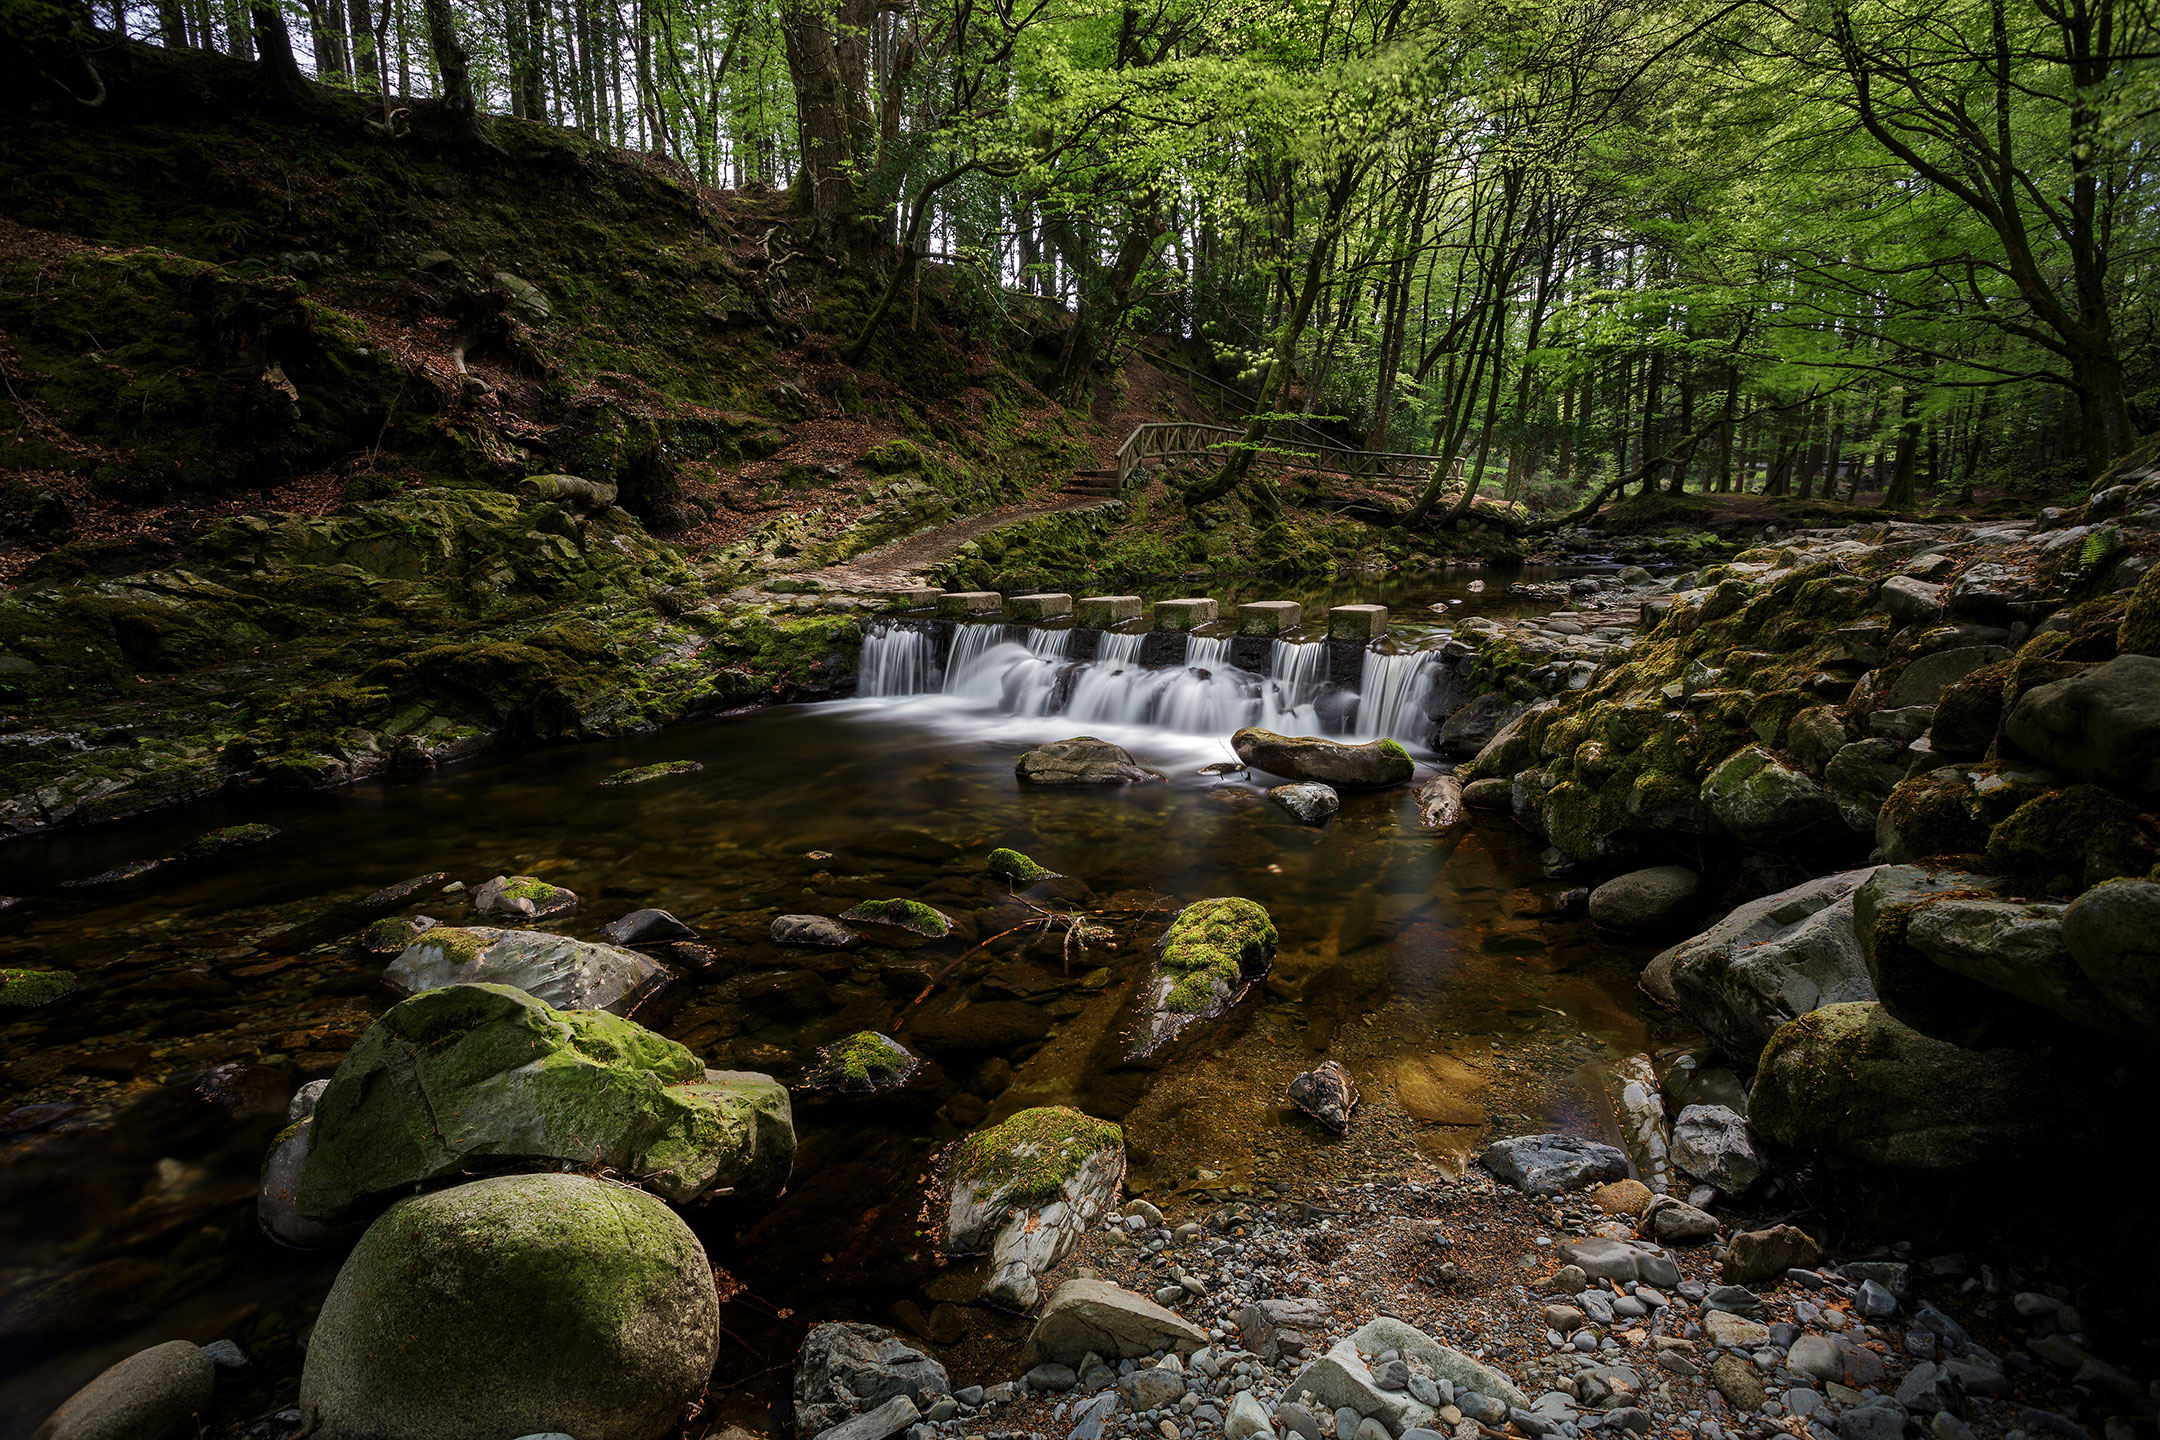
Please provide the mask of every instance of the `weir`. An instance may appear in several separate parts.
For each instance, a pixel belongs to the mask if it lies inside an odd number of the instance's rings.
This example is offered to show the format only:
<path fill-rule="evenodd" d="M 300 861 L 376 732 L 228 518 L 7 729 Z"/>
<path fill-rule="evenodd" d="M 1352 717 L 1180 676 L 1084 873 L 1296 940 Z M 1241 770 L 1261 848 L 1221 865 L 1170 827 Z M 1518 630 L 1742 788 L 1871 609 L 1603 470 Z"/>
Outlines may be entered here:
<path fill-rule="evenodd" d="M 1245 725 L 1356 741 L 1391 738 L 1416 749 L 1429 749 L 1442 718 L 1430 709 L 1443 660 L 1437 648 L 1394 652 L 1366 646 L 1354 683 L 1333 679 L 1340 642 L 974 622 L 886 621 L 875 624 L 862 645 L 858 695 L 866 699 L 934 698 L 1003 716 L 1061 716 L 1077 725 L 1144 727 L 1191 735 L 1225 735 Z"/>

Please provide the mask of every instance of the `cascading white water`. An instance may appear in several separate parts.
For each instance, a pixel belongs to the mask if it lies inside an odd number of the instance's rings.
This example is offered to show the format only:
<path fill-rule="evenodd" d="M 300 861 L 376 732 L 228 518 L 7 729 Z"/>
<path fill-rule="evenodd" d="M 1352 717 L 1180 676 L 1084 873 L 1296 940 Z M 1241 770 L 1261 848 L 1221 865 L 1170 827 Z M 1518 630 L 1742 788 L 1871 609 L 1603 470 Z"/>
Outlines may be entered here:
<path fill-rule="evenodd" d="M 881 622 L 864 639 L 860 692 L 866 699 L 940 695 L 966 709 L 1017 717 L 1061 716 L 1078 726 L 1127 727 L 1219 737 L 1253 724 L 1291 734 L 1327 734 L 1315 704 L 1326 685 L 1330 659 L 1326 643 L 1274 641 L 1265 677 L 1235 666 L 1228 637 L 1187 636 L 1182 662 L 1150 669 L 1139 664 L 1145 633 L 1102 632 L 1091 660 L 1071 659 L 1074 630 L 1025 628 L 1000 624 L 958 625 L 941 675 L 935 661 L 932 635 L 925 631 Z M 1438 657 L 1434 652 L 1368 653 L 1365 657 L 1349 739 L 1394 738 L 1416 746 L 1430 739 L 1431 721 L 1422 713 Z"/>
<path fill-rule="evenodd" d="M 1439 656 L 1433 651 L 1391 653 L 1369 650 L 1365 654 L 1358 688 L 1360 699 L 1353 727 L 1353 738 L 1364 740 L 1387 738 L 1422 746 L 1429 740 L 1432 723 L 1424 709 Z"/>
<path fill-rule="evenodd" d="M 891 698 L 930 693 L 939 688 L 933 634 L 920 628 L 879 621 L 866 635 L 860 657 L 858 693 L 868 698 Z"/>

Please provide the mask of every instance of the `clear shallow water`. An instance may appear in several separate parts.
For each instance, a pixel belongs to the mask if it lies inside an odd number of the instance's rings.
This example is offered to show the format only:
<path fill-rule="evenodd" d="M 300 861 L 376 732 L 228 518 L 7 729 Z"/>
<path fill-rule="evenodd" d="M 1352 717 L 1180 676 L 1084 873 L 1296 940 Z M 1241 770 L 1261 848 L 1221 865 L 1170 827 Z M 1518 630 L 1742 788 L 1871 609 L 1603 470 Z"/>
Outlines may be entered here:
<path fill-rule="evenodd" d="M 552 928 L 587 937 L 630 908 L 660 905 L 697 927 L 720 956 L 638 1013 L 714 1062 L 796 1076 L 818 1043 L 901 1020 L 903 1040 L 967 1003 L 1026 1007 L 1052 1029 L 1043 1039 L 934 1050 L 956 1098 L 944 1110 L 800 1104 L 801 1151 L 788 1196 L 765 1207 L 720 1202 L 692 1214 L 715 1259 L 748 1287 L 727 1306 L 721 1379 L 743 1380 L 730 1404 L 768 1398 L 804 1324 L 952 1296 L 916 1236 L 919 1184 L 955 1123 L 1066 1102 L 1125 1119 L 1136 1187 L 1149 1192 L 1458 1162 L 1485 1121 L 1602 1129 L 1597 1066 L 1645 1043 L 1633 996 L 1634 961 L 1571 921 L 1538 918 L 1564 883 L 1543 879 L 1530 838 L 1489 821 L 1452 849 L 1419 830 L 1408 791 L 1350 797 L 1327 830 L 1300 827 L 1248 782 L 1217 784 L 1197 767 L 1228 756 L 1226 732 L 1004 711 L 991 696 L 938 694 L 764 710 L 629 742 L 498 759 L 417 781 L 167 815 L 119 829 L 9 847 L 7 890 L 40 897 L 0 920 L 0 963 L 54 965 L 79 973 L 82 994 L 0 1024 L 0 1057 L 14 1086 L 0 1135 L 0 1434 L 27 1433 L 58 1399 L 109 1361 L 158 1339 L 234 1337 L 258 1357 L 257 1414 L 290 1399 L 303 1333 L 336 1262 L 277 1250 L 253 1228 L 254 1174 L 292 1088 L 327 1069 L 391 998 L 351 942 L 368 917 L 354 902 L 379 886 L 438 869 L 472 885 L 497 873 L 535 873 L 581 893 L 582 911 Z M 1124 1003 L 1175 906 L 1225 893 L 1267 904 L 1282 934 L 1274 977 L 1235 1016 L 1147 1067 L 1124 1063 Z M 963 940 L 805 956 L 765 940 L 771 917 L 897 894 L 923 899 L 962 919 Z M 1013 846 L 1085 884 L 1054 903 L 1100 916 L 1117 939 L 1066 970 L 1057 944 L 1023 931 L 969 957 L 968 944 L 1030 918 L 981 864 L 992 847 Z M 1019 750 L 1084 729 L 1122 743 L 1172 782 L 1115 791 L 1022 791 L 1011 774 Z M 111 889 L 53 892 L 53 885 L 245 818 L 281 826 L 275 843 Z M 1368 1100 L 1347 1142 L 1325 1138 L 1280 1101 L 1289 1077 L 1327 1057 L 1346 1063 Z M 670 758 L 702 761 L 703 773 L 622 790 L 596 784 L 617 769 Z M 465 920 L 458 898 L 431 894 L 407 911 Z M 73 1110 L 10 1112 L 32 1098 Z"/>

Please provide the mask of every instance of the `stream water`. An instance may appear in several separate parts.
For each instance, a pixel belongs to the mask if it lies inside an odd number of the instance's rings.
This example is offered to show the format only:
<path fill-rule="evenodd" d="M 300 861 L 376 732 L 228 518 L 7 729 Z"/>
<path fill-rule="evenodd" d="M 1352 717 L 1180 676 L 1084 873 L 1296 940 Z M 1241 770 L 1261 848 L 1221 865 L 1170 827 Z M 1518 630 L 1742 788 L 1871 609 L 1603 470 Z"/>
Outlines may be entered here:
<path fill-rule="evenodd" d="M 789 1194 L 766 1206 L 717 1201 L 690 1214 L 716 1261 L 742 1284 L 727 1306 L 720 1374 L 737 1406 L 770 1399 L 805 1325 L 829 1318 L 881 1319 L 896 1300 L 930 1312 L 970 1293 L 920 1242 L 918 1200 L 940 1144 L 1030 1104 L 1073 1103 L 1127 1124 L 1134 1190 L 1155 1196 L 1461 1164 L 1485 1125 L 1612 1134 L 1601 1067 L 1650 1043 L 1633 989 L 1639 959 L 1560 914 L 1535 841 L 1504 823 L 1482 823 L 1451 848 L 1421 830 L 1409 791 L 1350 796 L 1327 829 L 1303 828 L 1264 797 L 1263 781 L 1202 776 L 1239 723 L 1400 738 L 1418 704 L 1420 658 L 1371 655 L 1350 698 L 1325 714 L 1320 647 L 1281 646 L 1261 678 L 1204 643 L 1168 669 L 1140 666 L 1137 637 L 1122 637 L 1083 667 L 1061 653 L 1067 634 L 971 626 L 942 661 L 922 631 L 889 631 L 866 646 L 861 700 L 760 710 L 627 742 L 493 759 L 429 777 L 304 797 L 210 804 L 128 825 L 9 846 L 5 890 L 36 898 L 0 918 L 0 963 L 74 970 L 78 993 L 0 1024 L 10 1098 L 0 1098 L 0 1437 L 29 1433 L 56 1401 L 115 1358 L 166 1338 L 237 1339 L 258 1361 L 236 1406 L 290 1403 L 304 1335 L 337 1260 L 275 1248 L 253 1224 L 255 1173 L 294 1087 L 324 1073 L 392 998 L 354 942 L 375 888 L 436 870 L 472 885 L 500 873 L 536 874 L 581 894 L 581 911 L 551 927 L 586 937 L 630 908 L 662 906 L 699 930 L 719 961 L 682 977 L 637 1013 L 717 1064 L 798 1077 L 817 1046 L 864 1027 L 917 1035 L 950 1082 L 942 1109 L 798 1103 L 800 1150 Z M 1189 900 L 1226 893 L 1262 901 L 1282 934 L 1273 976 L 1233 1017 L 1144 1067 L 1124 1063 L 1120 1016 L 1168 916 Z M 889 896 L 920 898 L 963 920 L 947 942 L 807 955 L 768 942 L 771 918 Z M 1084 731 L 1119 741 L 1171 783 L 1110 791 L 1024 791 L 1012 778 L 1019 749 Z M 1007 845 L 1070 877 L 1036 898 L 1103 918 L 1115 940 L 1067 962 L 1058 939 L 1025 928 L 960 961 L 971 944 L 1031 918 L 982 858 Z M 1324 1136 L 1280 1099 L 1290 1077 L 1327 1057 L 1343 1061 L 1366 1091 L 1366 1108 L 1346 1140 Z M 174 853 L 193 835 L 244 819 L 280 826 L 275 843 L 105 886 L 59 888 L 128 859 Z M 1416 617 L 1544 608 L 1438 581 L 1390 599 Z M 628 765 L 700 760 L 703 772 L 624 789 L 596 783 Z M 464 921 L 464 900 L 431 887 L 402 912 Z M 1003 1334 L 998 1319 L 962 1306 L 955 1333 Z"/>

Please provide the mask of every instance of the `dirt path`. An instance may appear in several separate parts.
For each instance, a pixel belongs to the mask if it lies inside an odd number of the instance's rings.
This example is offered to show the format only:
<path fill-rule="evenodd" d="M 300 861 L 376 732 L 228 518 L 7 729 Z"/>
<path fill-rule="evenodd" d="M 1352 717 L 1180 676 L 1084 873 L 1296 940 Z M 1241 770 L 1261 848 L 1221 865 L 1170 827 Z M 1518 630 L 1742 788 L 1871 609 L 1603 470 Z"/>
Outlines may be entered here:
<path fill-rule="evenodd" d="M 954 521 L 903 538 L 835 566 L 774 576 L 766 582 L 815 582 L 818 593 L 878 594 L 922 586 L 921 571 L 952 556 L 965 542 L 1004 526 L 1044 515 L 1084 509 L 1107 503 L 1105 496 L 1053 492 L 1038 500 L 1016 503 Z"/>

